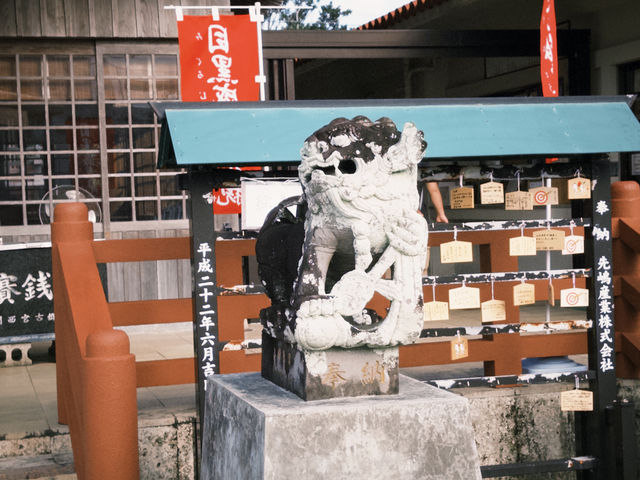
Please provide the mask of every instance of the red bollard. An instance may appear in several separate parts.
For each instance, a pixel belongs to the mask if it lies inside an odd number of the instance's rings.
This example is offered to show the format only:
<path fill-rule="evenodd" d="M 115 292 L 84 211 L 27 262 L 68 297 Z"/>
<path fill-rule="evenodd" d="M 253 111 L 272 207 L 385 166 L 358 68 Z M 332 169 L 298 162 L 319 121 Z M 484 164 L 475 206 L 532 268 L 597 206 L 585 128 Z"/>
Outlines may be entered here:
<path fill-rule="evenodd" d="M 129 353 L 129 339 L 124 332 L 117 330 L 94 332 L 87 337 L 83 376 L 83 403 L 85 447 L 85 471 L 87 479 L 126 480 L 139 478 L 136 379 L 135 356 Z"/>

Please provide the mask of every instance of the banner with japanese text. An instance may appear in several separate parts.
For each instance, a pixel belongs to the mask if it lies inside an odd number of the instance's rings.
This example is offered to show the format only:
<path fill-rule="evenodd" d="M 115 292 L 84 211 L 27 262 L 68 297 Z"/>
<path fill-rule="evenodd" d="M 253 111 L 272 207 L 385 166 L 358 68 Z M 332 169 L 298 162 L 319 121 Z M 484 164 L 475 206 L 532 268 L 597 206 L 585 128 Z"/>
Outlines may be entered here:
<path fill-rule="evenodd" d="M 219 189 L 213 189 L 206 199 L 212 206 L 214 214 L 238 214 L 242 213 L 241 188 L 223 188 Z"/>
<path fill-rule="evenodd" d="M 256 76 L 260 76 L 257 26 L 249 15 L 220 15 L 219 20 L 214 20 L 210 14 L 202 16 L 185 16 L 177 22 L 178 28 L 182 100 L 211 102 L 226 101 L 260 101 L 260 83 L 256 81 Z"/>
<path fill-rule="evenodd" d="M 542 91 L 544 97 L 557 97 L 559 93 L 557 48 L 556 21 L 554 0 L 543 0 L 543 3 L 540 26 L 540 68 Z M 546 163 L 553 163 L 558 160 L 557 157 L 545 158 Z"/>
<path fill-rule="evenodd" d="M 556 36 L 556 21 L 554 0 L 543 0 L 543 4 L 540 27 L 540 62 L 542 91 L 544 97 L 557 97 L 559 94 L 558 90 L 559 86 L 558 81 L 558 66 Z"/>

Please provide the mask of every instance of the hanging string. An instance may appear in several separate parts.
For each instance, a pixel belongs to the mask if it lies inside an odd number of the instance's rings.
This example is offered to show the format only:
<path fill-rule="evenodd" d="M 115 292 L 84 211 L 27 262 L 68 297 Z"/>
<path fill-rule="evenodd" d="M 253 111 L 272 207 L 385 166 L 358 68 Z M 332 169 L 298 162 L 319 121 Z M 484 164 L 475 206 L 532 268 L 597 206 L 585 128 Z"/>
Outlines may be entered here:
<path fill-rule="evenodd" d="M 434 277 L 432 284 L 432 301 L 436 302 L 436 281 Z"/>
<path fill-rule="evenodd" d="M 576 287 L 575 272 L 572 272 L 572 285 L 574 289 Z"/>
<path fill-rule="evenodd" d="M 462 187 L 463 187 L 463 178 L 465 176 L 461 173 L 460 172 L 459 181 L 459 186 Z"/>
<path fill-rule="evenodd" d="M 518 193 L 520 190 L 520 170 L 516 171 L 517 183 L 517 187 Z"/>
<path fill-rule="evenodd" d="M 491 277 L 491 299 L 494 300 L 494 278 L 492 274 Z"/>
<path fill-rule="evenodd" d="M 454 231 L 453 240 L 456 241 L 457 241 L 457 226 L 454 226 Z"/>

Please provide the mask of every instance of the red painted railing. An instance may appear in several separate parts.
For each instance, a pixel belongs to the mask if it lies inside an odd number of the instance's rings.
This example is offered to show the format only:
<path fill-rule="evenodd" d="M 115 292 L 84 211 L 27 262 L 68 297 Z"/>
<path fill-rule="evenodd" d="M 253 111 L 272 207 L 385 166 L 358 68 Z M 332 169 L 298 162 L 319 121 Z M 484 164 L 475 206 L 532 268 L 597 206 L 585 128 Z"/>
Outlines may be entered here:
<path fill-rule="evenodd" d="M 192 317 L 192 301 L 185 299 L 107 303 L 97 268 L 97 263 L 157 260 L 188 259 L 190 255 L 189 238 L 123 240 L 94 242 L 92 224 L 87 221 L 87 208 L 82 204 L 59 204 L 55 210 L 55 221 L 52 225 L 52 261 L 56 324 L 56 363 L 59 422 L 69 425 L 76 470 L 79 479 L 129 480 L 139 478 L 136 387 L 190 383 L 195 381 L 194 358 L 186 358 L 136 363 L 130 349 L 128 335 L 114 326 L 149 324 L 189 321 Z"/>
<path fill-rule="evenodd" d="M 617 376 L 621 378 L 640 378 L 640 187 L 636 181 L 624 181 L 612 183 L 612 220 L 613 274 L 615 301 L 616 361 L 616 368 Z"/>
<path fill-rule="evenodd" d="M 93 239 L 92 224 L 87 221 L 87 210 L 84 204 L 60 204 L 55 211 L 55 221 L 52 225 L 52 265 L 55 302 L 56 366 L 59 422 L 69 424 L 76 471 L 79 479 L 139 479 L 137 436 L 136 373 L 134 356 L 129 352 L 129 340 L 125 332 L 113 330 L 92 247 Z"/>

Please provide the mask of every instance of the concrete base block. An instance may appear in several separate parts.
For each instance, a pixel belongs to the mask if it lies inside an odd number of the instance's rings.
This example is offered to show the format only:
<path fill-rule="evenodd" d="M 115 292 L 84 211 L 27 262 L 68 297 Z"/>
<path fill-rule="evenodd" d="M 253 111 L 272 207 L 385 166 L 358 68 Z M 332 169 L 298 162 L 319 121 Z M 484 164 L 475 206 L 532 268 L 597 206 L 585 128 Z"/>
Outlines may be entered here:
<path fill-rule="evenodd" d="M 32 343 L 25 343 L 23 344 L 8 344 L 0 345 L 0 349 L 5 353 L 5 360 L 2 362 L 0 362 L 0 367 L 21 366 L 25 366 L 32 365 L 32 360 L 28 357 L 28 353 L 32 346 Z M 12 355 L 14 351 L 20 351 L 20 360 L 13 360 Z"/>
<path fill-rule="evenodd" d="M 399 395 L 343 398 L 305 402 L 256 374 L 234 374 L 209 377 L 203 426 L 203 450 L 201 470 L 203 480 L 300 479 L 347 479 L 397 478 L 431 480 L 460 479 L 468 480 L 481 478 L 467 400 L 457 395 L 437 389 L 401 375 Z"/>

